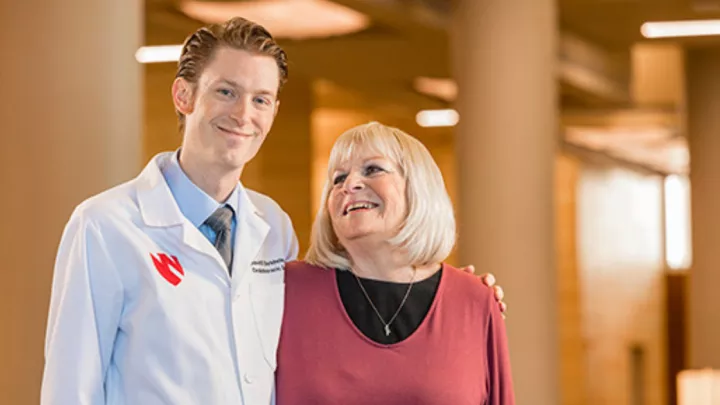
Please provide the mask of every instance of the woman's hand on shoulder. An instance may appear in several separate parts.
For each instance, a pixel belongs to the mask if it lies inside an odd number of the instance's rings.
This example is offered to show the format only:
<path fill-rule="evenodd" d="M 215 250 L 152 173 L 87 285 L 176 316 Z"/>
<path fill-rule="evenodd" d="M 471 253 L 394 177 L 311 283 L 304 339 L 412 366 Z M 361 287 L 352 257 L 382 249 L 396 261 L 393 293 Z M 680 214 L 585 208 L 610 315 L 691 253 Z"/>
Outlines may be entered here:
<path fill-rule="evenodd" d="M 478 276 L 486 286 L 493 288 L 495 297 L 504 318 L 507 310 L 507 304 L 503 300 L 504 296 L 504 292 L 501 286 L 496 285 L 496 281 L 495 276 L 491 273 L 485 273 Z M 471 274 L 475 274 L 475 269 L 473 265 L 469 265 L 460 269 L 463 271 Z"/>

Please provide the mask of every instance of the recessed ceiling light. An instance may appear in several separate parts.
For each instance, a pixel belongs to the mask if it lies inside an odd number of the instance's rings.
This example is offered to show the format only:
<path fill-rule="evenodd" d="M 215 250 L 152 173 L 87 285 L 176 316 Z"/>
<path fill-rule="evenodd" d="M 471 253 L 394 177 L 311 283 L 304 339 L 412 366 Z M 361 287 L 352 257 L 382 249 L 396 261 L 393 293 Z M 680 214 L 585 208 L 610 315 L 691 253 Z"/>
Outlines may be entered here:
<path fill-rule="evenodd" d="M 166 45 L 162 46 L 143 46 L 136 51 L 135 57 L 138 62 L 143 63 L 173 62 L 178 60 L 182 50 L 182 45 Z"/>
<path fill-rule="evenodd" d="M 457 97 L 458 89 L 457 84 L 454 80 L 449 78 L 427 77 L 419 77 L 414 80 L 413 86 L 416 91 L 422 94 L 440 99 L 447 102 L 454 102 Z"/>
<path fill-rule="evenodd" d="M 364 14 L 352 9 L 328 0 L 256 0 L 252 1 L 228 2 L 184 1 L 180 4 L 181 11 L 190 17 L 208 23 L 221 23 L 235 16 L 240 16 L 264 26 L 274 37 L 279 38 L 301 39 L 320 38 L 344 35 L 360 31 L 369 26 L 369 18 Z"/>
<path fill-rule="evenodd" d="M 440 110 L 424 110 L 417 113 L 416 118 L 416 122 L 422 127 L 444 127 L 455 126 L 459 120 L 459 115 L 457 111 L 453 109 L 444 109 Z"/>
<path fill-rule="evenodd" d="M 720 20 L 689 20 L 687 21 L 648 22 L 641 25 L 641 32 L 644 37 L 649 38 L 687 37 L 696 36 L 705 36 L 720 35 Z"/>

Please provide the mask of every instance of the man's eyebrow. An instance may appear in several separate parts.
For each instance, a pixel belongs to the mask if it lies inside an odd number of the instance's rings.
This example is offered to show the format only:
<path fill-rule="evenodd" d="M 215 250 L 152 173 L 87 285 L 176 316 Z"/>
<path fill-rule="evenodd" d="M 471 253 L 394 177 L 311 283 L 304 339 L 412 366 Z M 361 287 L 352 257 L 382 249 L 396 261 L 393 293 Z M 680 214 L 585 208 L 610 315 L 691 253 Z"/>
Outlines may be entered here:
<path fill-rule="evenodd" d="M 232 80 L 223 78 L 224 79 L 220 79 L 220 82 L 231 86 L 237 89 L 239 89 L 246 90 L 243 86 L 236 82 Z M 270 96 L 275 97 L 275 92 L 267 89 L 261 89 L 256 92 L 256 93 L 262 95 L 266 95 Z"/>
<path fill-rule="evenodd" d="M 219 80 L 220 82 L 231 86 L 237 88 L 243 88 L 238 83 L 229 79 L 224 79 L 224 78 Z"/>

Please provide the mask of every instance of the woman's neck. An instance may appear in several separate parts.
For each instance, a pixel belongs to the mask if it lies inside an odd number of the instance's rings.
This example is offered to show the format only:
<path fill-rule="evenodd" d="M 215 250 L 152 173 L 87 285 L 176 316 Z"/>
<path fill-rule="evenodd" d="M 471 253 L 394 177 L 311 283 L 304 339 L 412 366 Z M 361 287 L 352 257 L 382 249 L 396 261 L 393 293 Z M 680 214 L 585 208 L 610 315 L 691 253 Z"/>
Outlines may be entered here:
<path fill-rule="evenodd" d="M 384 243 L 383 246 L 368 246 L 360 245 L 346 246 L 350 259 L 353 273 L 359 277 L 398 283 L 406 283 L 423 280 L 435 274 L 440 268 L 440 264 L 436 263 L 420 266 L 414 266 L 408 263 L 405 253 Z"/>

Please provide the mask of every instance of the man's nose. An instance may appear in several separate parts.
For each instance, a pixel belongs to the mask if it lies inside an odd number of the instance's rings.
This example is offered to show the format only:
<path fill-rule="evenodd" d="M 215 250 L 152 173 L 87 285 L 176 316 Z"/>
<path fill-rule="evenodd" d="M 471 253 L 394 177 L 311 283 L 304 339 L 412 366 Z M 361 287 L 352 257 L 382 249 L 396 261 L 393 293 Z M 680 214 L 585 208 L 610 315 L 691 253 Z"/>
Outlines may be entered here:
<path fill-rule="evenodd" d="M 245 97 L 241 97 L 235 104 L 232 115 L 241 122 L 246 119 L 247 119 L 251 111 L 252 105 L 252 100 Z"/>

